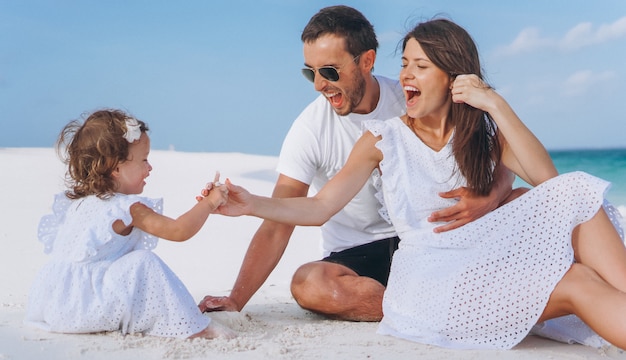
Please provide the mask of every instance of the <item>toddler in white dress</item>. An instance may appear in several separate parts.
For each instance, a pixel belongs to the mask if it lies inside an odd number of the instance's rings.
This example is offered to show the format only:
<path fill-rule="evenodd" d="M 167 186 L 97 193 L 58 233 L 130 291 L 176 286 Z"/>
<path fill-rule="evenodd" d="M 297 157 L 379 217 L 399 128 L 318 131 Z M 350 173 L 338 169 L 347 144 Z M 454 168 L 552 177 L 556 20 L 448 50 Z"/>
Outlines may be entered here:
<path fill-rule="evenodd" d="M 25 323 L 53 332 L 82 333 L 113 331 L 179 338 L 234 336 L 234 332 L 216 323 L 201 313 L 190 293 L 178 278 L 158 256 L 151 251 L 156 246 L 158 238 L 175 241 L 184 241 L 196 234 L 211 213 L 226 201 L 228 192 L 224 186 L 215 186 L 190 210 L 175 220 L 162 215 L 162 200 L 139 197 L 152 168 L 148 161 L 150 142 L 145 123 L 117 110 L 101 110 L 93 113 L 82 123 L 73 120 L 61 132 L 58 142 L 58 149 L 65 152 L 69 190 L 56 196 L 53 206 L 53 213 L 42 218 L 39 227 L 39 238 L 51 258 L 36 277 L 30 293 Z"/>

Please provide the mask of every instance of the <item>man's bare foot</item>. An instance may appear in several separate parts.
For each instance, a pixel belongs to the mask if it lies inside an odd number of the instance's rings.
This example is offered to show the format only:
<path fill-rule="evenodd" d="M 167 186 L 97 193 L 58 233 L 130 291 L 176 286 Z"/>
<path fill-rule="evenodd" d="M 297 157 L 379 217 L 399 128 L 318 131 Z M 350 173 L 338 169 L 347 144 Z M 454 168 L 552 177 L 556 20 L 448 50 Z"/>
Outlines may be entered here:
<path fill-rule="evenodd" d="M 237 337 L 237 333 L 229 328 L 216 322 L 215 320 L 212 320 L 206 328 L 200 332 L 193 335 L 188 338 L 190 339 L 199 338 L 212 339 L 217 338 L 232 339 Z"/>

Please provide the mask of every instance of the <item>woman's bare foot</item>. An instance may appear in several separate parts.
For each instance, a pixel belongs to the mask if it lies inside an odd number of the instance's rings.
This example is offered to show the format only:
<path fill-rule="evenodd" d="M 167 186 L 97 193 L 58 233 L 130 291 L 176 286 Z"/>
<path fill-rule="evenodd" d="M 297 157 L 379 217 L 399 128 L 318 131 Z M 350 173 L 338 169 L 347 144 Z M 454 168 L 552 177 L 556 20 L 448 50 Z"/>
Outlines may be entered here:
<path fill-rule="evenodd" d="M 229 328 L 216 322 L 215 320 L 212 320 L 206 328 L 200 332 L 193 335 L 188 338 L 190 339 L 199 338 L 212 339 L 217 338 L 232 339 L 237 337 L 237 333 Z"/>

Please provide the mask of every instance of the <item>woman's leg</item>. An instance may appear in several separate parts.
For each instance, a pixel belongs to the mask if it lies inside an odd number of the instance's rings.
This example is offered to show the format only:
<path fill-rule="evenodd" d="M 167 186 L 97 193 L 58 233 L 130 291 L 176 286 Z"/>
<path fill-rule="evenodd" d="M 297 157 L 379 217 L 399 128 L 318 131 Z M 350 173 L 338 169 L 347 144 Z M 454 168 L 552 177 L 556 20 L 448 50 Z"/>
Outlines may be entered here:
<path fill-rule="evenodd" d="M 620 291 L 606 282 L 590 267 L 580 264 L 574 264 L 557 285 L 551 295 L 547 305 L 539 321 L 540 322 L 568 314 L 575 314 L 603 338 L 621 349 L 626 349 L 626 293 Z"/>
<path fill-rule="evenodd" d="M 577 262 L 588 266 L 600 275 L 607 282 L 614 287 L 626 293 L 626 248 L 622 240 L 603 208 L 601 208 L 592 219 L 577 226 L 573 231 L 572 242 L 575 258 Z"/>
<path fill-rule="evenodd" d="M 512 190 L 508 197 L 499 204 L 499 206 L 501 206 L 510 202 L 514 200 L 523 195 L 531 189 L 527 188 L 519 187 L 521 188 L 516 188 Z"/>

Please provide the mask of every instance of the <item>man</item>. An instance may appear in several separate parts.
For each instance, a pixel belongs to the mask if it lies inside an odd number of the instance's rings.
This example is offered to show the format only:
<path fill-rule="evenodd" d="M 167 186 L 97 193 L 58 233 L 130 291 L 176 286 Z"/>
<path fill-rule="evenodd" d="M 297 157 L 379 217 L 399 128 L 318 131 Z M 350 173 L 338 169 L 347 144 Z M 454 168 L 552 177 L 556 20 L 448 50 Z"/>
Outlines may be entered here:
<path fill-rule="evenodd" d="M 307 196 L 310 186 L 319 189 L 342 168 L 354 144 L 361 134 L 361 122 L 370 119 L 388 119 L 405 113 L 405 99 L 398 81 L 372 75 L 378 44 L 373 27 L 365 17 L 355 9 L 344 6 L 333 6 L 321 10 L 313 16 L 303 31 L 302 36 L 305 65 L 303 73 L 321 95 L 306 108 L 294 122 L 283 144 L 278 165 L 279 176 L 272 195 L 278 198 Z M 359 321 L 379 321 L 382 317 L 382 299 L 387 281 L 392 256 L 399 242 L 393 227 L 377 213 L 381 205 L 375 196 L 374 175 L 355 198 L 342 210 L 321 227 L 323 243 L 324 259 L 302 265 L 293 276 L 291 288 L 292 295 L 301 307 L 332 318 Z M 240 311 L 268 277 L 279 261 L 295 227 L 265 220 L 252 239 L 233 289 L 228 297 L 206 296 L 199 304 L 201 311 Z M 438 229 L 443 232 L 461 226 L 495 208 L 510 192 L 513 179 L 505 169 L 499 173 L 496 189 L 486 198 L 475 197 L 462 187 L 441 196 L 461 198 L 457 205 L 433 214 L 429 220 L 448 222 Z"/>

